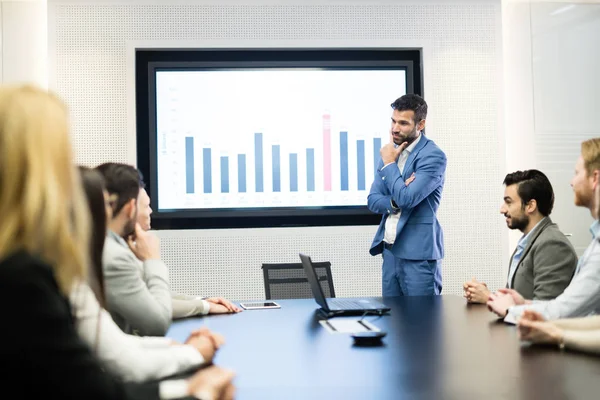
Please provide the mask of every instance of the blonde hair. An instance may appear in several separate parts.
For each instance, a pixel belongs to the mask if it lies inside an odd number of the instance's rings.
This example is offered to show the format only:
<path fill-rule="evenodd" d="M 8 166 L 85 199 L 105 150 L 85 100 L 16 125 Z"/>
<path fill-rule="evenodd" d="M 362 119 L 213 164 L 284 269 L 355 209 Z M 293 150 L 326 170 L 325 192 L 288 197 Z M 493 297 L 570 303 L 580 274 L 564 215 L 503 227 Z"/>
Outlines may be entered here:
<path fill-rule="evenodd" d="M 74 165 L 69 133 L 69 125 L 66 107 L 62 101 L 52 94 L 32 86 L 0 87 L 0 260 L 22 249 L 52 265 L 59 286 L 64 295 L 68 295 L 76 280 L 85 279 L 89 256 L 89 214 L 80 182 L 80 178 Z"/>
<path fill-rule="evenodd" d="M 600 170 L 600 138 L 594 138 L 582 142 L 581 147 L 581 155 L 583 159 L 585 168 L 588 176 L 596 170 Z"/>

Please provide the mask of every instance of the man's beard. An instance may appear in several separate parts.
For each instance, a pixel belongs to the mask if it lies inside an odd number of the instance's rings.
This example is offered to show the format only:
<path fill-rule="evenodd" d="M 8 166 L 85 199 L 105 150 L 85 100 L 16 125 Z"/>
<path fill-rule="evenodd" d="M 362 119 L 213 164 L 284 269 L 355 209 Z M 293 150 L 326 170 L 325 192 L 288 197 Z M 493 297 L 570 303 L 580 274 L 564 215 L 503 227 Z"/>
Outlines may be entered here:
<path fill-rule="evenodd" d="M 126 239 L 128 238 L 135 233 L 136 220 L 135 218 L 127 222 L 124 228 L 124 233 L 123 237 Z"/>
<path fill-rule="evenodd" d="M 593 194 L 586 195 L 587 193 L 580 192 L 576 191 L 574 191 L 575 201 L 575 205 L 578 206 L 583 206 L 588 207 L 591 203 L 592 198 Z"/>
<path fill-rule="evenodd" d="M 530 220 L 529 216 L 525 215 L 523 215 L 523 216 L 519 218 L 511 217 L 511 222 L 509 226 L 507 226 L 511 229 L 517 229 L 521 231 L 525 231 L 524 230 L 527 226 L 529 224 Z"/>
<path fill-rule="evenodd" d="M 408 146 L 409 145 L 417 138 L 418 134 L 416 127 L 415 128 L 415 129 L 406 136 L 399 134 L 399 138 L 397 139 L 394 136 L 394 144 L 399 145 L 400 145 L 404 142 L 408 142 Z M 397 141 L 396 140 L 399 140 L 399 142 Z"/>

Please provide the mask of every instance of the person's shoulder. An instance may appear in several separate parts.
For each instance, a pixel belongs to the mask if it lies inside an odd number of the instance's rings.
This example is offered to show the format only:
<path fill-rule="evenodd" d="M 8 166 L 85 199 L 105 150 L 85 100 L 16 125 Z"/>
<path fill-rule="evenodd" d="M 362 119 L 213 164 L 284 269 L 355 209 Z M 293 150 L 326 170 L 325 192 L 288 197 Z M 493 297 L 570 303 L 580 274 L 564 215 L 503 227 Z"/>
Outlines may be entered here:
<path fill-rule="evenodd" d="M 103 250 L 102 259 L 104 269 L 113 267 L 116 265 L 120 265 L 125 263 L 130 264 L 136 264 L 137 259 L 131 250 L 118 241 L 114 239 L 110 239 L 110 241 L 108 236 Z"/>
<path fill-rule="evenodd" d="M 40 285 L 54 287 L 56 284 L 51 266 L 40 258 L 25 251 L 18 251 L 4 258 L 0 263 L 0 280 L 3 286 L 13 289 Z"/>
<path fill-rule="evenodd" d="M 600 268 L 597 268 L 597 266 L 600 262 L 600 237 L 595 237 L 588 246 L 584 253 L 582 257 L 582 262 L 580 268 L 580 274 L 586 271 L 586 274 L 590 274 L 596 276 L 600 276 Z"/>
<path fill-rule="evenodd" d="M 108 257 L 108 258 L 121 256 L 126 255 L 130 253 L 132 254 L 128 246 L 121 241 L 111 235 L 107 235 L 105 242 L 103 253 L 103 257 Z"/>
<path fill-rule="evenodd" d="M 538 235 L 538 241 L 543 244 L 545 242 L 561 242 L 570 244 L 569 240 L 566 236 L 560 229 L 558 225 L 550 220 L 545 226 L 542 226 Z"/>
<path fill-rule="evenodd" d="M 593 239 L 589 246 L 590 248 L 590 252 L 597 254 L 600 254 L 600 236 L 598 236 Z"/>
<path fill-rule="evenodd" d="M 115 238 L 114 239 L 113 235 L 107 235 L 106 238 L 104 246 L 106 250 L 107 248 L 111 249 L 114 249 L 123 248 L 122 244 Z"/>
<path fill-rule="evenodd" d="M 6 256 L 0 263 L 0 274 L 5 275 L 12 275 L 14 276 L 19 275 L 42 274 L 51 274 L 52 272 L 51 267 L 41 259 L 25 251 L 19 251 Z"/>
<path fill-rule="evenodd" d="M 425 141 L 423 148 L 428 156 L 434 156 L 446 159 L 446 155 L 445 153 L 433 140 L 423 136 L 423 138 Z"/>
<path fill-rule="evenodd" d="M 125 243 L 109 235 L 107 238 L 103 251 L 102 258 L 103 270 L 105 274 L 105 279 L 109 279 L 117 274 L 119 277 L 123 274 L 137 274 L 142 269 L 143 264 Z"/>

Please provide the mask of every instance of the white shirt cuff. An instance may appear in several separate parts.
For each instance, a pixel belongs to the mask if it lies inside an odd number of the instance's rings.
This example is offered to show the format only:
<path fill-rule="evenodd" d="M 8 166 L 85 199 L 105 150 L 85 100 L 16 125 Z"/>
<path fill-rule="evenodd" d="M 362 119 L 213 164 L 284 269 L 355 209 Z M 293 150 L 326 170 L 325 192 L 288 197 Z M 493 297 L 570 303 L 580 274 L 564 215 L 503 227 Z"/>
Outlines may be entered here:
<path fill-rule="evenodd" d="M 189 391 L 188 381 L 181 379 L 183 380 L 177 380 L 163 381 L 159 383 L 159 396 L 161 400 L 166 400 L 183 398 L 189 396 L 188 389 Z M 212 395 L 204 390 L 200 389 L 192 394 L 197 400 L 214 400 Z"/>
<path fill-rule="evenodd" d="M 175 380 L 163 381 L 159 383 L 159 396 L 161 400 L 165 400 L 181 398 L 189 396 L 189 390 L 188 381 L 181 379 L 183 380 Z"/>
<path fill-rule="evenodd" d="M 201 314 L 201 315 L 205 315 L 209 314 L 210 310 L 210 302 L 209 302 L 205 300 L 201 300 L 203 305 L 203 310 Z"/>
<path fill-rule="evenodd" d="M 506 315 L 504 319 L 504 322 L 515 325 L 517 324 L 517 320 L 514 314 L 510 312 L 512 310 L 509 308 Z"/>
<path fill-rule="evenodd" d="M 203 305 L 201 306 L 202 310 L 199 315 L 205 315 L 209 314 L 210 308 L 210 302 L 206 301 L 207 297 L 197 296 L 199 297 L 195 297 L 193 300 L 202 302 L 200 303 Z"/>

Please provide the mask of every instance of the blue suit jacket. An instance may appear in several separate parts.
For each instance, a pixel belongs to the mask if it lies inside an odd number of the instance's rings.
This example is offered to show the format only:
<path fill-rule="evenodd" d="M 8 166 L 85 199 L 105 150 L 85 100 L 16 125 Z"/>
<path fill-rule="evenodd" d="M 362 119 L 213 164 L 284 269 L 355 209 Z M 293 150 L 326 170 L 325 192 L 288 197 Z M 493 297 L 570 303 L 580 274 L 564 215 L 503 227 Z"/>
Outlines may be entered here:
<path fill-rule="evenodd" d="M 403 175 L 396 165 L 390 165 L 382 170 L 384 161 L 379 161 L 377 172 L 368 197 L 368 209 L 375 213 L 384 214 L 370 249 L 370 253 L 374 255 L 382 253 L 386 219 L 393 211 L 391 203 L 392 198 L 402 212 L 397 226 L 396 239 L 391 250 L 397 258 L 412 260 L 438 260 L 443 258 L 443 232 L 436 215 L 440 202 L 444 183 L 447 160 L 445 154 L 433 141 L 428 139 L 423 135 L 406 162 Z M 415 172 L 415 180 L 407 186 L 403 182 Z"/>

